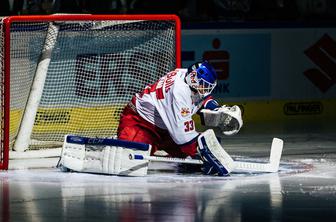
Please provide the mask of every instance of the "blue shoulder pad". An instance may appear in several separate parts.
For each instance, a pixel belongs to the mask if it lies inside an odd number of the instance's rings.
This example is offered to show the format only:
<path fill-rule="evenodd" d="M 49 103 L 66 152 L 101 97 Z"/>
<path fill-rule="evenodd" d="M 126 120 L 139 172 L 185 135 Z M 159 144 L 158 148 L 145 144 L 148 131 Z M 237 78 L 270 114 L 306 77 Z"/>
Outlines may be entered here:
<path fill-rule="evenodd" d="M 204 107 L 205 109 L 214 110 L 220 107 L 217 101 L 213 99 L 209 99 L 209 100 L 205 102 Z"/>

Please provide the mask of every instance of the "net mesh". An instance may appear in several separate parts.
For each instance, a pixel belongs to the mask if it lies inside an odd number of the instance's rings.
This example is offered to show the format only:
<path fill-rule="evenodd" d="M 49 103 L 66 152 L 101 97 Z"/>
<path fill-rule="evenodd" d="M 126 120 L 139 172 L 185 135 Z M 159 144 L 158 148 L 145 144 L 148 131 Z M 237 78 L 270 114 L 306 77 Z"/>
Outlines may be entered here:
<path fill-rule="evenodd" d="M 149 83 L 153 83 L 158 78 L 176 67 L 175 21 L 161 21 L 149 20 L 147 21 L 117 21 L 59 22 L 55 23 L 59 28 L 56 43 L 51 53 L 51 61 L 48 68 L 46 80 L 31 136 L 32 144 L 31 149 L 48 147 L 45 143 L 58 146 L 63 140 L 64 134 L 73 134 L 94 137 L 110 137 L 116 134 L 120 112 L 133 95 Z M 49 22 L 13 22 L 11 26 L 11 45 L 10 58 L 11 62 L 10 71 L 11 75 L 10 130 L 10 141 L 12 146 L 16 138 L 22 117 L 37 67 L 44 45 Z"/>

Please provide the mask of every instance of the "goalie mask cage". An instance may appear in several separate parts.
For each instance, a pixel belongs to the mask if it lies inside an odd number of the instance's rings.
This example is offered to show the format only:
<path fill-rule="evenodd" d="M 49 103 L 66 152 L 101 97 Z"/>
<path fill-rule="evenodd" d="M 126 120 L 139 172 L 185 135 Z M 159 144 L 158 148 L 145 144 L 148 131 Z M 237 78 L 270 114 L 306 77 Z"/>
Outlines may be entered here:
<path fill-rule="evenodd" d="M 140 91 L 146 85 L 153 82 L 173 69 L 180 66 L 180 19 L 174 15 L 48 15 L 46 16 L 16 16 L 1 18 L 0 26 L 1 50 L 1 151 L 0 169 L 7 169 L 9 160 L 22 159 L 27 162 L 27 158 L 54 157 L 58 158 L 65 133 L 93 137 L 111 137 L 116 134 L 120 112 L 135 93 Z"/>

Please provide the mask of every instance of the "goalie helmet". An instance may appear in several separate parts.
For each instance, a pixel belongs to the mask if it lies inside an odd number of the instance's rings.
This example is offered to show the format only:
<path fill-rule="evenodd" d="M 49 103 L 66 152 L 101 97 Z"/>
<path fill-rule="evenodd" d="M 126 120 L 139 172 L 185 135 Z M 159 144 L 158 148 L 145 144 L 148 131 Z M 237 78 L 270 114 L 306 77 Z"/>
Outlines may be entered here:
<path fill-rule="evenodd" d="M 213 67 L 206 61 L 202 62 L 198 62 L 194 64 L 189 67 L 185 78 L 186 83 L 191 87 L 191 89 L 197 92 L 202 96 L 200 97 L 204 97 L 210 94 L 215 87 L 217 83 L 217 74 Z"/>

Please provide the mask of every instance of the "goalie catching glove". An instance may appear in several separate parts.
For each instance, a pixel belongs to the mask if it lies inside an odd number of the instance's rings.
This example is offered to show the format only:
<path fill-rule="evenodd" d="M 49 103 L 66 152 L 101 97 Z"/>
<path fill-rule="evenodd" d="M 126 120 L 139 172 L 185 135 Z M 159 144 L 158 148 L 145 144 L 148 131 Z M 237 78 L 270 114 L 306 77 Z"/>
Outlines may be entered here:
<path fill-rule="evenodd" d="M 243 122 L 240 107 L 235 105 L 231 107 L 227 106 L 223 106 L 214 110 L 205 109 L 201 110 L 202 116 L 202 121 L 205 126 L 213 127 L 217 127 L 221 130 L 224 135 L 233 135 L 239 132 L 240 128 L 243 126 Z"/>

